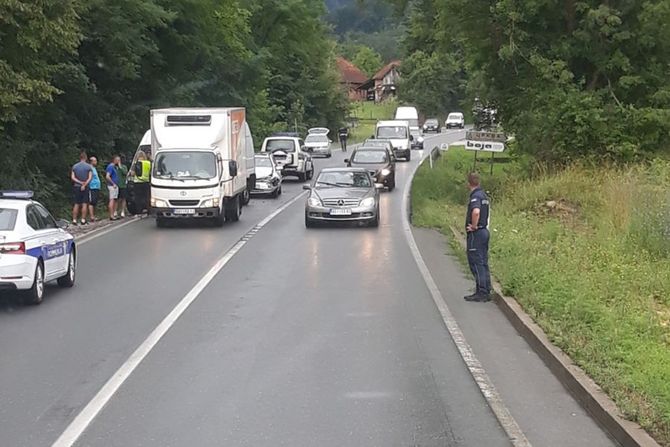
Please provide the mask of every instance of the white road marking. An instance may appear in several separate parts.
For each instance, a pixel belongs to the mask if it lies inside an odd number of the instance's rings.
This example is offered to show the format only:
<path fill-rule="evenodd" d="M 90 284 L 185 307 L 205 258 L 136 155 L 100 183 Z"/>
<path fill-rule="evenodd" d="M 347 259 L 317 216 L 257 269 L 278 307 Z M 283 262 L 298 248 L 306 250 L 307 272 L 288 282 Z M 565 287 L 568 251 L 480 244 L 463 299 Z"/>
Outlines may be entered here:
<path fill-rule="evenodd" d="M 531 447 L 531 444 L 514 418 L 502 400 L 494 385 L 468 343 L 456 320 L 447 305 L 420 253 L 412 232 L 409 220 L 409 208 L 412 180 L 418 168 L 422 162 L 412 167 L 408 181 L 405 186 L 403 198 L 403 226 L 406 238 L 414 258 L 434 301 L 451 336 L 460 354 L 481 392 L 504 430 L 515 447 Z"/>
<path fill-rule="evenodd" d="M 88 234 L 84 234 L 78 238 L 75 237 L 76 244 L 81 245 L 91 241 L 97 238 L 112 232 L 126 226 L 139 221 L 143 218 L 138 216 L 134 216 L 129 218 L 126 222 L 106 227 L 98 231 L 94 231 Z"/>
<path fill-rule="evenodd" d="M 181 300 L 156 328 L 149 335 L 103 386 L 93 398 L 75 418 L 60 436 L 52 445 L 52 447 L 72 447 L 79 438 L 129 377 L 206 287 L 226 265 L 258 231 L 285 210 L 305 196 L 306 192 L 302 192 L 267 216 L 244 235 L 233 247 L 229 249 Z"/>

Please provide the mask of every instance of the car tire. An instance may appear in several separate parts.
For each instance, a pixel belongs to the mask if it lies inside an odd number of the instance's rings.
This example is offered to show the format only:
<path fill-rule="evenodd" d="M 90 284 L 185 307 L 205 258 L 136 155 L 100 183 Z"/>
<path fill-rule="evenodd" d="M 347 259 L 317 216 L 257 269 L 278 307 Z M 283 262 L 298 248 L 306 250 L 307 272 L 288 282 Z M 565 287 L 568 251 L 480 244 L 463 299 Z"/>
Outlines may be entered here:
<path fill-rule="evenodd" d="M 308 228 L 314 228 L 315 226 L 315 222 L 308 218 L 307 213 L 305 213 L 305 227 Z"/>
<path fill-rule="evenodd" d="M 282 189 L 281 185 L 278 189 L 277 196 L 280 196 L 282 193 Z"/>
<path fill-rule="evenodd" d="M 44 269 L 44 265 L 41 259 L 39 259 L 35 271 L 33 284 L 29 290 L 25 291 L 25 301 L 29 304 L 34 305 L 38 305 L 42 303 L 44 296 L 45 290 Z"/>
<path fill-rule="evenodd" d="M 369 226 L 373 228 L 378 228 L 379 226 L 379 212 L 377 209 L 377 213 L 374 219 L 370 222 Z"/>
<path fill-rule="evenodd" d="M 391 181 L 388 184 L 388 191 L 391 192 L 395 189 L 395 177 L 393 177 Z"/>
<path fill-rule="evenodd" d="M 411 161 L 411 151 L 408 151 L 405 158 L 406 161 L 409 162 Z"/>
<path fill-rule="evenodd" d="M 298 178 L 300 182 L 305 182 L 307 178 L 307 176 L 306 172 L 304 173 L 298 173 Z"/>
<path fill-rule="evenodd" d="M 241 208 L 240 197 L 238 194 L 232 201 L 227 203 L 225 207 L 225 221 L 235 222 L 239 221 L 241 214 Z"/>
<path fill-rule="evenodd" d="M 314 172 L 314 168 L 312 164 L 312 168 L 307 174 L 307 180 L 311 180 L 313 178 Z"/>
<path fill-rule="evenodd" d="M 57 284 L 62 288 L 69 288 L 73 287 L 76 279 L 76 252 L 73 248 L 68 258 L 68 270 L 65 275 L 57 279 Z"/>

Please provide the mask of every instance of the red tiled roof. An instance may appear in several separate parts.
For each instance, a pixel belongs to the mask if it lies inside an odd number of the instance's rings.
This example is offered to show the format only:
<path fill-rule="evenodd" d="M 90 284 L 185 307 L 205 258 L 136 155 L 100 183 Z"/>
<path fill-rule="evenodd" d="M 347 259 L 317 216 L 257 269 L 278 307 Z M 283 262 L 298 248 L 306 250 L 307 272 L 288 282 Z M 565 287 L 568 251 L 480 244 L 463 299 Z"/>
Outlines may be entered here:
<path fill-rule="evenodd" d="M 401 65 L 401 61 L 397 60 L 391 62 L 379 70 L 372 78 L 372 79 L 376 80 L 380 80 L 384 78 L 384 76 L 393 69 L 398 67 Z"/>
<path fill-rule="evenodd" d="M 368 80 L 367 76 L 357 67 L 349 61 L 341 57 L 338 57 L 336 62 L 343 81 L 347 83 L 354 84 L 362 84 Z"/>

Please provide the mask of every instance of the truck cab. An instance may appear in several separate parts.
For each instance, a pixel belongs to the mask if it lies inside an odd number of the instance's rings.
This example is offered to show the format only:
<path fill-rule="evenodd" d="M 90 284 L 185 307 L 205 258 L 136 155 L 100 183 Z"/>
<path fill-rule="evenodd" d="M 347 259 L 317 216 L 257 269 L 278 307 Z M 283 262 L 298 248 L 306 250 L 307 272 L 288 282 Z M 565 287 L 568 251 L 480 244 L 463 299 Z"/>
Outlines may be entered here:
<path fill-rule="evenodd" d="M 311 179 L 314 173 L 314 166 L 311 154 L 306 150 L 304 142 L 301 138 L 291 133 L 277 134 L 265 139 L 261 148 L 261 153 L 272 153 L 277 164 L 281 171 L 283 177 L 290 176 L 295 176 L 301 181 L 305 181 Z"/>

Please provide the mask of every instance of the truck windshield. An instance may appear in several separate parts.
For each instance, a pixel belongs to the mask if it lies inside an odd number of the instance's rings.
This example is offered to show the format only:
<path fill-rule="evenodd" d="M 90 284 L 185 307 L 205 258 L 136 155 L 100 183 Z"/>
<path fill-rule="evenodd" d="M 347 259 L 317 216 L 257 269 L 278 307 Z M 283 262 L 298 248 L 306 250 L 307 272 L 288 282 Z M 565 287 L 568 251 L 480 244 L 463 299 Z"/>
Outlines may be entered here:
<path fill-rule="evenodd" d="M 153 174 L 155 178 L 167 179 L 194 180 L 208 180 L 216 177 L 217 173 L 217 167 L 216 158 L 214 154 L 210 152 L 198 152 L 194 151 L 174 152 L 168 152 L 158 153 L 154 165 L 154 170 Z"/>
<path fill-rule="evenodd" d="M 403 139 L 407 138 L 407 128 L 402 126 L 385 126 L 377 128 L 377 138 L 388 139 Z"/>

